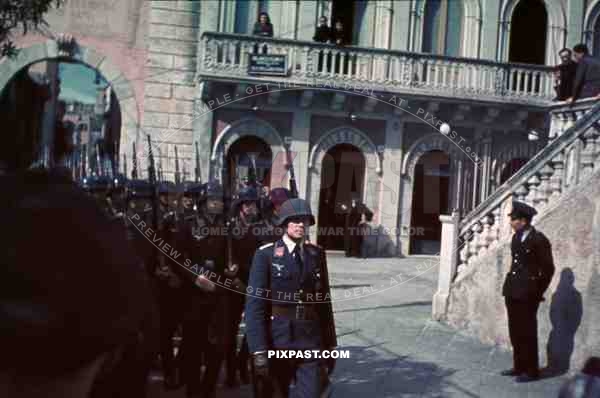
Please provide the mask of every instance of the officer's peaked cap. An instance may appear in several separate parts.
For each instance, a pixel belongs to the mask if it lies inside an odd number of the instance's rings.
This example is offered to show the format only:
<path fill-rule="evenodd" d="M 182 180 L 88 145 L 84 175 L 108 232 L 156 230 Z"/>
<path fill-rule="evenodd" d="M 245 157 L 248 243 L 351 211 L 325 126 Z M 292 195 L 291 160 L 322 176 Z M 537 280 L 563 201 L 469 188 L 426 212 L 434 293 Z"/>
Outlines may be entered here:
<path fill-rule="evenodd" d="M 518 201 L 512 201 L 512 211 L 507 215 L 513 218 L 523 218 L 530 219 L 537 214 L 536 209 L 530 206 L 525 203 Z"/>
<path fill-rule="evenodd" d="M 306 200 L 298 198 L 294 198 L 288 200 L 283 203 L 279 211 L 279 217 L 277 221 L 277 226 L 283 226 L 288 219 L 295 217 L 308 217 L 310 220 L 310 225 L 315 225 L 315 219 L 313 215 L 309 204 Z"/>

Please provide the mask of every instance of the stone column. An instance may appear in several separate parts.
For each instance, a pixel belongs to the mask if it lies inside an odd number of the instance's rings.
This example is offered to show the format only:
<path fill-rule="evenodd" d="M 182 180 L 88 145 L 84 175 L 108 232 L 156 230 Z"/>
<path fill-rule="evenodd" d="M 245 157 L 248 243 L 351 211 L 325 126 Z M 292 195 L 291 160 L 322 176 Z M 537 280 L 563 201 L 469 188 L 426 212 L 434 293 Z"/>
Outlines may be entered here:
<path fill-rule="evenodd" d="M 438 283 L 438 289 L 433 298 L 432 318 L 439 321 L 445 317 L 447 308 L 449 293 L 450 295 L 451 284 L 456 273 L 457 262 L 458 234 L 458 228 L 459 216 L 457 212 L 453 212 L 452 215 L 440 215 L 439 218 L 442 224 L 440 259 Z"/>
<path fill-rule="evenodd" d="M 376 28 L 374 34 L 374 47 L 378 48 L 389 49 L 390 47 L 392 15 L 392 4 L 391 0 L 380 0 L 375 2 L 375 24 Z"/>
<path fill-rule="evenodd" d="M 409 50 L 409 42 L 410 33 L 409 35 L 410 23 L 411 2 L 403 0 L 393 0 L 392 5 L 393 11 L 392 15 L 391 30 L 392 31 L 391 44 L 390 48 L 394 50 Z"/>
<path fill-rule="evenodd" d="M 392 246 L 386 249 L 385 247 L 378 248 L 378 253 L 389 256 L 392 255 L 399 255 L 399 242 L 400 230 L 399 226 L 400 196 L 401 170 L 403 158 L 402 144 L 403 138 L 403 124 L 399 116 L 392 116 L 386 121 L 385 140 L 385 149 L 383 154 L 382 175 L 383 179 L 379 205 L 380 213 L 380 223 L 386 232 L 388 232 L 387 237 L 391 240 Z M 380 237 L 379 242 L 386 242 L 385 237 Z"/>
<path fill-rule="evenodd" d="M 150 19 L 148 27 L 148 47 L 145 83 L 143 126 L 144 132 L 150 134 L 154 143 L 162 148 L 162 153 L 173 153 L 169 148 L 177 144 L 181 160 L 180 164 L 188 170 L 193 146 L 193 133 L 194 103 L 196 88 L 194 77 L 197 68 L 198 46 L 198 27 L 201 23 L 200 10 L 216 4 L 216 12 L 218 16 L 218 2 L 176 2 L 152 1 L 150 7 Z M 167 155 L 163 160 L 165 178 L 172 181 L 174 177 L 174 158 Z M 138 154 L 142 160 L 147 155 L 143 152 Z M 214 30 L 207 26 L 207 30 Z"/>
<path fill-rule="evenodd" d="M 312 41 L 312 40 L 316 27 L 319 16 L 318 11 L 319 6 L 318 2 L 307 1 L 303 1 L 299 3 L 297 14 L 298 12 L 298 19 L 297 17 L 298 24 L 296 28 L 296 38 L 299 40 Z"/>
<path fill-rule="evenodd" d="M 303 110 L 299 110 L 294 113 L 292 124 L 291 156 L 293 156 L 293 163 L 296 181 L 298 189 L 299 197 L 303 198 L 307 198 L 308 191 L 307 182 L 309 148 L 310 126 L 310 113 Z M 314 213 L 317 209 L 312 209 Z M 289 184 L 283 184 L 287 187 Z"/>
<path fill-rule="evenodd" d="M 200 171 L 199 180 L 203 182 L 207 181 L 213 176 L 211 168 L 210 158 L 212 154 L 212 139 L 214 112 L 207 112 L 202 115 L 201 109 L 208 109 L 208 107 L 203 105 L 202 90 L 198 89 L 194 104 L 196 111 L 196 116 L 192 125 L 193 127 L 193 160 L 192 164 L 195 168 L 195 144 L 197 143 L 200 162 Z"/>
<path fill-rule="evenodd" d="M 353 43 L 363 47 L 373 47 L 373 43 L 375 28 L 375 15 L 377 2 L 371 1 L 367 2 L 357 2 L 355 7 L 356 13 L 364 13 L 362 18 L 355 16 L 355 21 L 360 21 L 357 27 L 357 22 L 353 28 L 353 32 L 356 32 L 357 42 Z"/>
<path fill-rule="evenodd" d="M 480 168 L 481 175 L 481 179 L 480 202 L 486 199 L 490 192 L 491 165 L 492 161 L 492 152 L 491 154 L 492 144 L 491 131 L 487 130 L 484 135 L 480 148 L 482 153 L 478 154 L 483 161 L 483 164 L 476 165 L 476 167 Z"/>
<path fill-rule="evenodd" d="M 500 0 L 486 0 L 485 5 L 482 9 L 481 43 L 501 43 L 498 39 L 498 35 L 503 33 L 502 29 L 498 30 L 498 22 L 501 18 L 500 14 Z M 503 58 L 497 58 L 496 49 L 501 46 L 492 45 L 481 45 L 480 58 L 490 60 L 501 59 Z M 508 38 L 507 40 L 504 42 L 508 42 Z"/>

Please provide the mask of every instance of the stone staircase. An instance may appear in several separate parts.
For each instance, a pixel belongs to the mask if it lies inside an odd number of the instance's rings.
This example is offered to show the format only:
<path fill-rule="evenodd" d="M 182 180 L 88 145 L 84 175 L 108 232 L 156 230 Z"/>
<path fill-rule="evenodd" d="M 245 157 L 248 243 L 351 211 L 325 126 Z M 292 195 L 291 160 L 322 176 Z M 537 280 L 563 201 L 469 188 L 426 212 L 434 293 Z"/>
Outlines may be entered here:
<path fill-rule="evenodd" d="M 477 207 L 460 221 L 457 213 L 442 217 L 442 243 L 438 289 L 433 302 L 433 318 L 472 333 L 487 343 L 509 346 L 508 332 L 501 286 L 510 264 L 510 241 L 512 234 L 507 216 L 513 199 L 524 201 L 539 210 L 532 224 L 548 236 L 552 244 L 556 271 L 539 313 L 540 344 L 546 344 L 546 349 L 540 347 L 542 361 L 546 360 L 549 366 L 574 369 L 580 366 L 587 356 L 600 353 L 600 235 L 600 101 L 584 100 L 570 107 L 563 104 L 552 105 L 549 109 L 551 121 L 548 145 Z"/>

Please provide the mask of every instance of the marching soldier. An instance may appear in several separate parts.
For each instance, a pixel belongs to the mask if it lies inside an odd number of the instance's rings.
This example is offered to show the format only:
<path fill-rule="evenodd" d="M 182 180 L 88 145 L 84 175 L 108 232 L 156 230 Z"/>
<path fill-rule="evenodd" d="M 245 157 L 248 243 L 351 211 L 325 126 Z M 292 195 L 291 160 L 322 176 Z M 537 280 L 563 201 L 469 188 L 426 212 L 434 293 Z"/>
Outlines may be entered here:
<path fill-rule="evenodd" d="M 321 248 L 306 241 L 308 229 L 315 221 L 308 203 L 301 199 L 290 199 L 282 205 L 278 224 L 284 228 L 284 236 L 275 242 L 264 245 L 256 251 L 251 270 L 248 291 L 252 290 L 247 299 L 246 310 L 247 335 L 255 376 L 255 393 L 269 396 L 269 390 L 264 384 L 265 378 L 272 377 L 284 396 L 290 395 L 289 386 L 293 379 L 295 386 L 291 397 L 319 397 L 324 387 L 325 369 L 333 372 L 334 362 L 326 365 L 317 358 L 301 359 L 281 359 L 267 360 L 267 350 L 278 349 L 311 350 L 333 349 L 337 345 L 331 305 L 325 254 Z"/>
<path fill-rule="evenodd" d="M 254 253 L 263 241 L 267 228 L 260 218 L 258 206 L 259 198 L 259 193 L 255 186 L 250 185 L 241 189 L 236 200 L 232 203 L 231 210 L 232 217 L 229 224 L 228 233 L 228 256 L 229 262 L 227 275 L 236 279 L 235 285 L 242 291 L 247 284 L 250 267 Z M 248 381 L 247 350 L 245 342 L 242 343 L 240 354 L 236 356 L 237 346 L 236 341 L 239 327 L 244 307 L 245 296 L 239 292 L 230 291 L 228 295 L 228 316 L 229 320 L 227 342 L 226 365 L 227 371 L 226 382 L 227 386 L 235 386 L 237 382 L 237 369 L 240 369 L 240 377 L 244 383 Z"/>
<path fill-rule="evenodd" d="M 224 309 L 225 291 L 203 276 L 178 266 L 184 284 L 185 298 L 185 311 L 183 325 L 183 367 L 182 371 L 188 397 L 211 397 L 215 395 L 216 386 L 223 357 L 225 318 Z M 224 273 L 226 253 L 226 229 L 224 211 L 223 190 L 221 185 L 215 181 L 198 186 L 189 186 L 184 190 L 183 203 L 182 238 L 184 257 L 188 265 L 197 264 L 200 269 L 208 270 L 220 275 Z M 190 201 L 195 195 L 199 196 L 197 211 L 190 207 Z M 201 378 L 201 369 L 203 356 L 206 364 L 206 371 Z"/>
<path fill-rule="evenodd" d="M 164 385 L 167 390 L 172 390 L 181 387 L 180 362 L 179 356 L 175 357 L 174 348 L 174 337 L 182 320 L 183 310 L 183 299 L 180 278 L 174 270 L 178 265 L 164 253 L 159 252 L 157 257 L 158 265 L 156 272 L 158 280 L 160 319 L 160 349 L 164 378 Z M 174 184 L 163 182 L 158 186 L 159 199 L 157 232 L 161 239 L 172 247 L 176 247 L 175 241 L 177 234 L 176 202 L 173 200 L 176 192 Z"/>
<path fill-rule="evenodd" d="M 274 188 L 269 193 L 266 208 L 264 212 L 264 222 L 267 228 L 267 233 L 263 240 L 266 242 L 272 242 L 280 238 L 283 234 L 282 228 L 277 225 L 281 205 L 287 200 L 292 198 L 291 192 L 285 188 Z"/>
<path fill-rule="evenodd" d="M 95 381 L 90 397 L 94 398 L 115 397 L 142 398 L 146 396 L 148 376 L 154 359 L 159 352 L 159 322 L 158 303 L 156 286 L 150 283 L 152 300 L 145 305 L 146 310 L 137 334 L 124 349 L 122 355 L 109 374 L 104 374 Z M 138 225 L 142 222 L 146 225 L 152 225 L 151 209 L 152 187 L 148 182 L 141 180 L 118 180 L 113 182 L 118 188 L 113 187 L 113 195 L 124 195 L 125 215 L 114 220 L 122 220 L 126 232 L 125 236 L 137 257 L 142 263 L 141 269 L 145 269 L 148 276 L 153 277 L 155 273 L 153 268 L 156 264 L 152 251 L 152 245 L 144 236 Z M 154 278 L 147 279 L 152 282 Z"/>
<path fill-rule="evenodd" d="M 510 339 L 513 347 L 513 368 L 502 372 L 505 376 L 517 376 L 516 382 L 527 382 L 539 379 L 537 329 L 537 312 L 540 302 L 544 300 L 543 295 L 550 283 L 554 272 L 554 268 L 551 245 L 545 235 L 531 226 L 532 217 L 538 213 L 535 209 L 522 202 L 514 201 L 510 215 L 511 221 L 511 226 L 515 232 L 512 239 L 511 248 L 512 260 L 510 270 L 506 277 L 503 288 L 508 317 Z"/>

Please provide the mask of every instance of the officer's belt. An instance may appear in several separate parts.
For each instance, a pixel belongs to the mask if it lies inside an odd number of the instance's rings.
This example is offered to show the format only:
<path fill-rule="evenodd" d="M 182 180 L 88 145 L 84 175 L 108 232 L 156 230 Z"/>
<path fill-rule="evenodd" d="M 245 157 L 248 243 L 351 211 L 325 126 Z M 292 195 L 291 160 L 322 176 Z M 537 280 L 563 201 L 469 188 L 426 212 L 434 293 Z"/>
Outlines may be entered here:
<path fill-rule="evenodd" d="M 318 314 L 314 304 L 307 305 L 303 304 L 296 305 L 272 305 L 271 314 L 274 317 L 281 317 L 289 319 L 304 320 L 318 320 Z"/>

